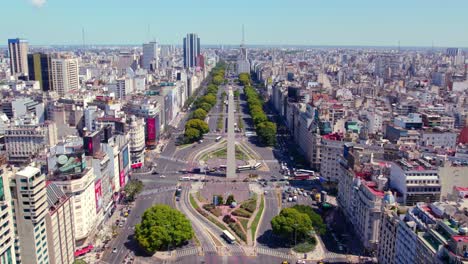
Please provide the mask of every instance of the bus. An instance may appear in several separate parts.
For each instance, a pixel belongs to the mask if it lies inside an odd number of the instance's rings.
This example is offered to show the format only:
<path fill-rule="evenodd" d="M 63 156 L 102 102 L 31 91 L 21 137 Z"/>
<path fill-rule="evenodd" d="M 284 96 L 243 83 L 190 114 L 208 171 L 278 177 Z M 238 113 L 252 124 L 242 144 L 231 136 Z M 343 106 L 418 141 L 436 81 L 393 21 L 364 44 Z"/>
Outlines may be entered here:
<path fill-rule="evenodd" d="M 181 181 L 189 181 L 192 179 L 189 177 L 181 177 Z"/>
<path fill-rule="evenodd" d="M 298 169 L 297 168 L 296 172 L 302 174 L 309 174 L 313 176 L 315 175 L 315 172 L 310 170 Z"/>
<path fill-rule="evenodd" d="M 227 230 L 224 230 L 222 234 L 222 236 L 227 242 L 231 244 L 235 242 L 236 240 L 234 236 Z"/>
<path fill-rule="evenodd" d="M 220 141 L 222 137 L 221 136 L 217 136 L 219 137 L 216 137 L 215 141 L 218 142 Z"/>
<path fill-rule="evenodd" d="M 250 170 L 253 168 L 249 165 L 244 165 L 246 166 L 239 166 L 237 167 L 237 171 L 243 171 Z"/>
<path fill-rule="evenodd" d="M 256 169 L 255 170 L 261 167 L 263 165 L 260 163 L 256 163 L 253 167 L 252 165 L 252 169 Z"/>

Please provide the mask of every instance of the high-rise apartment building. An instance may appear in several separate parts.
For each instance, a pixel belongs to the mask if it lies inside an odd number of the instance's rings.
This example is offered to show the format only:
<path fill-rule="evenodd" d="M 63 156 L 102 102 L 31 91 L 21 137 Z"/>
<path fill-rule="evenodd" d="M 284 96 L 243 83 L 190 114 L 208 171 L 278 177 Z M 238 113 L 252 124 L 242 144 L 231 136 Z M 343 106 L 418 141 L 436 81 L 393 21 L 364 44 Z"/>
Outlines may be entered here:
<path fill-rule="evenodd" d="M 145 69 L 155 71 L 158 67 L 159 56 L 158 51 L 158 43 L 156 42 L 151 42 L 143 44 L 143 46 L 142 67 Z"/>
<path fill-rule="evenodd" d="M 16 248 L 16 255 L 17 263 L 26 263 L 24 264 L 35 263 L 42 264 L 49 263 L 49 255 L 47 241 L 46 222 L 45 218 L 47 214 L 48 207 L 47 202 L 45 175 L 41 173 L 40 169 L 32 166 L 27 167 L 15 173 L 12 177 L 12 198 L 15 210 L 15 218 L 14 222 L 17 235 Z"/>
<path fill-rule="evenodd" d="M 27 62 L 28 46 L 28 41 L 23 39 L 15 38 L 17 39 L 8 39 L 8 47 L 10 58 L 10 64 L 11 74 L 14 75 L 18 74 L 19 75 L 28 75 L 28 66 Z"/>
<path fill-rule="evenodd" d="M 200 38 L 198 38 L 197 34 L 193 33 L 189 33 L 183 40 L 183 48 L 184 62 L 184 66 L 185 68 L 189 68 L 196 67 L 196 62 L 197 56 L 201 54 L 200 49 Z"/>
<path fill-rule="evenodd" d="M 68 58 L 62 59 L 52 59 L 51 62 L 52 68 L 52 72 L 53 88 L 60 96 L 64 96 L 70 91 L 79 89 L 79 73 L 78 60 L 75 58 Z"/>
<path fill-rule="evenodd" d="M 13 220 L 12 199 L 10 191 L 10 180 L 9 175 L 6 170 L 6 168 L 1 168 L 0 171 L 0 232 L 1 236 L 0 241 L 0 263 L 12 264 L 16 262 L 14 245 L 15 237 L 15 233 L 14 229 Z"/>
<path fill-rule="evenodd" d="M 55 183 L 49 183 L 47 186 L 47 199 L 49 211 L 46 217 L 46 223 L 50 264 L 70 264 L 74 262 L 75 242 L 75 238 L 73 226 L 73 210 L 71 201 L 69 196 L 67 196 Z"/>
<path fill-rule="evenodd" d="M 145 123 L 143 118 L 138 118 L 133 115 L 130 119 L 129 130 L 130 139 L 129 146 L 130 150 L 131 164 L 132 168 L 139 168 L 144 165 L 145 151 Z"/>
<path fill-rule="evenodd" d="M 32 80 L 39 81 L 42 91 L 48 91 L 53 90 L 52 73 L 51 67 L 52 61 L 51 63 L 52 58 L 49 54 L 39 53 L 35 53 L 33 54 L 28 54 L 27 59 L 28 65 L 29 79 Z"/>

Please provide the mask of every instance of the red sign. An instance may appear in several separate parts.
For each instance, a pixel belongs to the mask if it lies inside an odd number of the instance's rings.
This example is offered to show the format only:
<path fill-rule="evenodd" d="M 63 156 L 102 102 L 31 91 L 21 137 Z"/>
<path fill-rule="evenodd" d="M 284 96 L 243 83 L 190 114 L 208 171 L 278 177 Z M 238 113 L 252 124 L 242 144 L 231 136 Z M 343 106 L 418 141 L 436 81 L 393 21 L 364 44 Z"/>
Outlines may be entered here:
<path fill-rule="evenodd" d="M 120 171 L 119 179 L 120 181 L 120 187 L 122 188 L 124 187 L 126 182 L 125 181 L 125 174 L 123 169 L 122 171 Z"/>
<path fill-rule="evenodd" d="M 154 118 L 147 118 L 146 122 L 147 130 L 147 139 L 148 141 L 155 140 L 156 138 L 156 119 Z"/>
<path fill-rule="evenodd" d="M 143 162 L 139 162 L 139 163 L 132 164 L 131 167 L 133 169 L 141 168 L 143 164 L 141 163 Z"/>
<path fill-rule="evenodd" d="M 102 188 L 101 179 L 100 179 L 96 182 L 95 183 L 95 193 L 96 211 L 99 212 L 101 210 L 103 201 L 102 192 Z"/>

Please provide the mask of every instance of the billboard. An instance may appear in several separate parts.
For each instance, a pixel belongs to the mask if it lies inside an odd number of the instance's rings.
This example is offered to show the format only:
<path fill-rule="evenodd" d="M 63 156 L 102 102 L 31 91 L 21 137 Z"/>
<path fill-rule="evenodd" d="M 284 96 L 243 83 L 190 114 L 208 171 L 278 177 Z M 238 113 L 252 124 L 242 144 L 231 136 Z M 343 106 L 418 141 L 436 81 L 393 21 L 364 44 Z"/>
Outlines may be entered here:
<path fill-rule="evenodd" d="M 154 118 L 147 118 L 146 120 L 147 138 L 148 141 L 154 141 L 156 138 L 156 119 Z"/>
<path fill-rule="evenodd" d="M 120 153 L 119 154 L 119 179 L 120 187 L 122 188 L 124 187 L 126 182 L 125 179 L 125 167 L 122 165 L 124 164 L 123 151 Z"/>
<path fill-rule="evenodd" d="M 96 212 L 98 212 L 101 210 L 103 202 L 102 187 L 102 183 L 100 178 L 99 180 L 95 182 L 95 196 L 96 208 Z"/>
<path fill-rule="evenodd" d="M 92 156 L 96 154 L 96 153 L 100 151 L 101 133 L 100 131 L 97 131 L 88 136 L 83 136 L 85 153 L 88 156 Z"/>
<path fill-rule="evenodd" d="M 126 169 L 128 167 L 129 163 L 129 156 L 128 147 L 125 147 L 123 151 L 122 150 L 123 158 L 123 169 Z"/>
<path fill-rule="evenodd" d="M 84 153 L 74 153 L 72 154 L 63 154 L 57 155 L 57 168 L 56 173 L 61 174 L 76 174 L 81 173 L 85 170 L 86 166 L 86 163 L 84 159 Z"/>

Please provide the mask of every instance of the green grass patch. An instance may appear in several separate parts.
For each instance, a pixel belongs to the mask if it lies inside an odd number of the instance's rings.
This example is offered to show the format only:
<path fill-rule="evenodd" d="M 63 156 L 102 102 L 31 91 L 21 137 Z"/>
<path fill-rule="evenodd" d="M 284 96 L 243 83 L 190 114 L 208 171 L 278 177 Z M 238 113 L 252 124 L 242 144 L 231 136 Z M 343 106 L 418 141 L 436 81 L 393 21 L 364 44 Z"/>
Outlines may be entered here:
<path fill-rule="evenodd" d="M 203 208 L 208 211 L 212 214 L 216 216 L 217 217 L 221 216 L 222 214 L 221 209 L 218 208 L 211 204 L 207 204 L 203 205 Z"/>
<path fill-rule="evenodd" d="M 293 248 L 294 251 L 300 253 L 306 253 L 311 251 L 314 250 L 315 247 L 317 242 L 316 241 L 314 237 L 310 237 L 305 241 L 298 244 L 294 247 Z"/>
<path fill-rule="evenodd" d="M 260 204 L 260 206 L 254 219 L 251 226 L 252 234 L 252 241 L 255 241 L 256 230 L 257 230 L 259 222 L 263 212 L 264 208 L 264 199 L 263 194 L 260 199 L 261 199 Z"/>
<path fill-rule="evenodd" d="M 255 211 L 257 202 L 256 199 L 249 199 L 241 204 L 240 208 L 245 210 L 251 213 L 253 213 Z"/>
<path fill-rule="evenodd" d="M 193 208 L 198 209 L 199 209 L 199 207 L 196 201 L 195 202 L 195 198 L 191 195 L 193 194 L 189 194 L 189 199 L 191 204 Z"/>
<path fill-rule="evenodd" d="M 233 223 L 229 224 L 230 229 L 241 239 L 246 242 L 247 238 L 246 239 L 246 235 L 239 224 L 240 223 Z"/>
<path fill-rule="evenodd" d="M 249 220 L 245 218 L 241 218 L 239 217 L 238 219 L 245 231 L 247 231 L 248 227 L 248 222 Z"/>
<path fill-rule="evenodd" d="M 252 213 L 242 208 L 239 208 L 235 210 L 232 213 L 232 215 L 241 217 L 250 218 L 252 215 Z"/>

